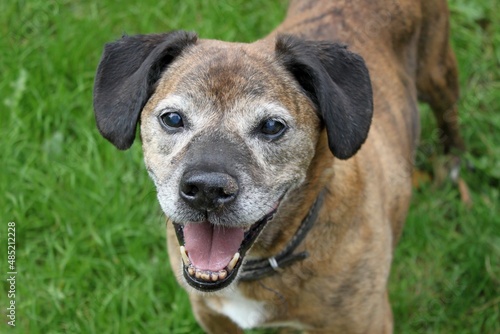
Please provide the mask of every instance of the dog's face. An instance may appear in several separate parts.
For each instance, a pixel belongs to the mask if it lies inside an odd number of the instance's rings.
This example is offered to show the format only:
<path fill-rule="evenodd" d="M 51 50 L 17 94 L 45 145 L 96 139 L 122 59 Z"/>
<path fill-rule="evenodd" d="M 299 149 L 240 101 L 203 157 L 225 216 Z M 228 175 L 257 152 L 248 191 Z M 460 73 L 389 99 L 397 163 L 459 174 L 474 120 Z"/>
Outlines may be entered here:
<path fill-rule="evenodd" d="M 189 49 L 167 69 L 141 115 L 141 135 L 146 166 L 157 187 L 159 201 L 166 215 L 174 222 L 185 225 L 190 222 L 208 222 L 217 226 L 246 229 L 276 209 L 287 190 L 303 182 L 310 162 L 314 154 L 314 149 L 320 130 L 320 120 L 308 98 L 300 92 L 300 86 L 267 53 L 257 52 L 250 45 L 236 45 L 215 41 L 200 41 L 196 46 Z M 262 44 L 260 51 L 267 46 Z"/>
<path fill-rule="evenodd" d="M 221 289 L 233 282 L 247 252 L 292 190 L 300 188 L 305 181 L 321 131 L 326 128 L 330 148 L 336 157 L 346 159 L 353 155 L 365 140 L 371 118 L 371 93 L 367 70 L 360 58 L 338 45 L 302 41 L 289 37 L 281 37 L 276 41 L 262 41 L 252 44 L 236 44 L 196 39 L 196 35 L 177 32 L 172 34 L 129 37 L 108 45 L 98 70 L 94 99 L 97 122 L 102 134 L 121 149 L 132 145 L 137 121 L 139 117 L 146 167 L 156 186 L 161 207 L 175 227 L 183 260 L 183 272 L 187 283 L 199 290 L 212 291 Z"/>

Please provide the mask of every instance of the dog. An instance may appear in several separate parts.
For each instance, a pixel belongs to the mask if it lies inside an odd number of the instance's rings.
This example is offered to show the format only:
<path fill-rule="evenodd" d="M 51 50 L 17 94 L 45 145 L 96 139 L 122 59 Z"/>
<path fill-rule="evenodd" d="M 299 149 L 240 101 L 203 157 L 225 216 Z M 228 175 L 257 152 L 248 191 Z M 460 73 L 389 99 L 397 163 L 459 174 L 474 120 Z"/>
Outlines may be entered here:
<path fill-rule="evenodd" d="M 146 168 L 156 187 L 159 203 L 167 218 L 167 242 L 171 265 L 180 284 L 187 290 L 196 319 L 207 333 L 242 333 L 243 329 L 259 327 L 284 327 L 311 333 L 392 333 L 393 320 L 387 289 L 393 251 L 402 231 L 412 192 L 412 168 L 420 131 L 417 100 L 428 102 L 436 117 L 445 152 L 464 149 L 457 122 L 458 83 L 456 59 L 449 43 L 449 13 L 445 0 L 359 0 L 353 1 L 291 0 L 285 20 L 265 38 L 249 44 L 200 39 L 193 32 L 177 31 L 161 34 L 127 36 L 106 45 L 96 73 L 93 103 L 99 132 L 120 150 L 131 147 L 139 124 Z"/>

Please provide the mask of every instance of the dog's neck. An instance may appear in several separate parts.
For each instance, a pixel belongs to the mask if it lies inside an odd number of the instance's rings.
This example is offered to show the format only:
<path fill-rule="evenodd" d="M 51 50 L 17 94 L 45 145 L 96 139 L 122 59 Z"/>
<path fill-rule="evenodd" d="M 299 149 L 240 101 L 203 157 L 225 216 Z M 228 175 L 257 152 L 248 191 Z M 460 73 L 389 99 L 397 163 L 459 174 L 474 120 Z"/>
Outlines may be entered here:
<path fill-rule="evenodd" d="M 252 260 L 247 261 L 242 269 L 240 276 L 240 281 L 253 281 L 281 272 L 284 267 L 289 266 L 298 261 L 306 259 L 309 255 L 307 251 L 305 251 L 298 253 L 294 253 L 295 249 L 299 246 L 313 226 L 317 219 L 323 200 L 325 190 L 322 190 L 311 207 L 295 233 L 288 243 L 277 255 L 267 258 Z"/>

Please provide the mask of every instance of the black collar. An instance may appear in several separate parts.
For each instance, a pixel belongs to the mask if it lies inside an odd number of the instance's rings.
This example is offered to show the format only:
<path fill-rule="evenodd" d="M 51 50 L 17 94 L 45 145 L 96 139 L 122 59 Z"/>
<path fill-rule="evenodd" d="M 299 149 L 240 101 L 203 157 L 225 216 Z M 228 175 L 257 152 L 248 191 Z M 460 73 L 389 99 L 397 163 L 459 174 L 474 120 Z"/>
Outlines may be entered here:
<path fill-rule="evenodd" d="M 239 280 L 244 281 L 250 281 L 257 280 L 261 278 L 269 276 L 277 272 L 281 272 L 282 268 L 290 265 L 298 261 L 306 259 L 309 255 L 307 251 L 294 254 L 294 251 L 305 238 L 315 222 L 317 218 L 323 202 L 324 193 L 324 189 L 318 196 L 314 203 L 300 225 L 295 234 L 283 250 L 275 256 L 266 259 L 250 260 L 245 263 L 240 274 Z"/>

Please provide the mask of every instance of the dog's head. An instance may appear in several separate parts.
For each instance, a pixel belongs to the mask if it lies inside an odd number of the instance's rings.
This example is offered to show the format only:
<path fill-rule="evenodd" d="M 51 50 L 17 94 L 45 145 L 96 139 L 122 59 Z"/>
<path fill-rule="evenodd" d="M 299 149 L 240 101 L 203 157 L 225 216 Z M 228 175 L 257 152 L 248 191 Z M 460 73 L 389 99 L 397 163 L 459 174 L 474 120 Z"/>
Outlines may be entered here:
<path fill-rule="evenodd" d="M 372 115 L 372 94 L 367 68 L 360 57 L 338 44 L 303 40 L 289 36 L 280 36 L 273 40 L 267 39 L 249 45 L 197 39 L 196 34 L 178 31 L 166 34 L 130 36 L 107 45 L 98 68 L 94 91 L 94 106 L 98 128 L 102 135 L 121 150 L 132 146 L 139 118 L 146 166 L 156 186 L 161 207 L 176 229 L 184 264 L 184 276 L 190 285 L 202 291 L 213 291 L 228 286 L 236 276 L 247 251 L 293 189 L 300 189 L 304 184 L 321 132 L 327 130 L 329 150 L 339 159 L 348 159 L 356 153 L 367 137 Z"/>

